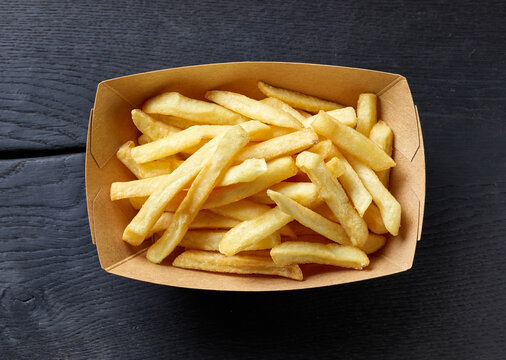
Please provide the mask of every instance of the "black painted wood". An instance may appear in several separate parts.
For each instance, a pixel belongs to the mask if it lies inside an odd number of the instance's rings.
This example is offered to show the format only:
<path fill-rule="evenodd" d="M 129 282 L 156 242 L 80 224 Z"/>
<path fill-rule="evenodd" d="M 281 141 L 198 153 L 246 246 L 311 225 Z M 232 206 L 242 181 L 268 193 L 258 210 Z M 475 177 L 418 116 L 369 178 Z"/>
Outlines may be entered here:
<path fill-rule="evenodd" d="M 505 116 L 506 8 L 501 1 L 429 1 L 325 2 L 285 1 L 280 3 L 209 1 L 195 2 L 0 2 L 0 291 L 0 359 L 77 359 L 202 358 L 216 359 L 355 358 L 386 359 L 502 359 L 506 357 L 506 264 L 506 175 Z M 407 76 L 420 112 L 427 155 L 427 202 L 423 234 L 412 271 L 389 277 L 323 289 L 281 293 L 247 294 L 185 290 L 147 284 L 110 275 L 101 270 L 90 238 L 84 196 L 84 147 L 88 116 L 98 81 L 112 77 L 169 67 L 202 63 L 243 60 L 274 60 L 311 62 L 362 67 L 400 73 Z"/>

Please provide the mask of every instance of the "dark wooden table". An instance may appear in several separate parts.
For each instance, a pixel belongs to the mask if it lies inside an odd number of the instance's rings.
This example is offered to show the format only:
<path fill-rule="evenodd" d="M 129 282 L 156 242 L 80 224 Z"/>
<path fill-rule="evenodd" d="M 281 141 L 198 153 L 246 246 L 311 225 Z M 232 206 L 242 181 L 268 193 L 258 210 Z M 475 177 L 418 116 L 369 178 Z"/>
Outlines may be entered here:
<path fill-rule="evenodd" d="M 287 1 L 270 4 L 258 1 L 143 2 L 133 1 L 64 1 L 0 2 L 0 359 L 134 359 L 161 358 L 258 359 L 316 358 L 357 359 L 506 359 L 506 85 L 506 7 L 503 1 L 380 1 L 372 2 L 352 1 L 332 2 Z M 328 288 L 284 293 L 228 293 L 179 289 L 143 283 L 108 274 L 100 269 L 95 248 L 91 243 L 85 203 L 84 154 L 88 117 L 98 81 L 139 72 L 195 64 L 247 60 L 295 61 L 360 67 L 399 73 L 407 77 L 420 113 L 426 149 L 427 173 L 427 198 L 423 233 L 412 270 L 394 276 Z"/>

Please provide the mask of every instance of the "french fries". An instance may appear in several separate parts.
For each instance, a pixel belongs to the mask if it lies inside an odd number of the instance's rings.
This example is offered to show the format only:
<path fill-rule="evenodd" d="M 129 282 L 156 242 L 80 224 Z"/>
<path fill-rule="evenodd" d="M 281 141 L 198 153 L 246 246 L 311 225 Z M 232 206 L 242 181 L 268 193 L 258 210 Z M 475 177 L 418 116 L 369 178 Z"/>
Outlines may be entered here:
<path fill-rule="evenodd" d="M 245 221 L 228 231 L 220 242 L 219 247 L 220 253 L 231 256 L 252 246 L 274 232 L 286 225 L 293 220 L 293 217 L 283 212 L 277 206 L 263 214 L 251 220 Z"/>
<path fill-rule="evenodd" d="M 189 225 L 189 229 L 229 229 L 237 225 L 238 225 L 239 221 L 228 217 L 213 213 L 209 211 L 200 211 L 195 218 Z M 174 213 L 170 212 L 164 212 L 159 218 L 153 227 L 148 234 L 147 237 L 151 236 L 155 233 L 166 230 L 169 226 L 173 218 Z"/>
<path fill-rule="evenodd" d="M 334 119 L 349 127 L 354 128 L 357 123 L 357 118 L 355 110 L 352 106 L 340 109 L 333 110 L 325 112 Z M 305 127 L 310 127 L 312 123 L 318 115 L 314 115 L 302 121 Z"/>
<path fill-rule="evenodd" d="M 303 280 L 303 275 L 299 265 L 277 265 L 269 258 L 258 256 L 251 256 L 239 255 L 228 257 L 218 253 L 195 250 L 188 250 L 177 256 L 172 265 L 176 267 L 198 270 L 217 272 L 243 274 L 252 274 L 275 275 L 296 280 Z"/>
<path fill-rule="evenodd" d="M 298 120 L 302 123 L 303 123 L 306 118 L 304 115 L 289 105 L 278 99 L 270 97 L 260 100 L 260 102 L 264 103 L 280 110 L 285 112 L 289 114 Z"/>
<path fill-rule="evenodd" d="M 310 182 L 281 182 L 270 187 L 270 189 L 280 193 L 308 207 L 313 207 L 320 203 L 322 200 L 319 195 L 317 186 Z M 267 195 L 268 190 L 259 192 L 249 198 L 252 200 L 264 204 L 272 204 L 276 203 Z"/>
<path fill-rule="evenodd" d="M 364 221 L 366 221 L 368 227 L 373 233 L 378 234 L 384 234 L 389 233 L 385 226 L 381 217 L 380 211 L 377 206 L 372 202 L 365 212 L 363 216 Z"/>
<path fill-rule="evenodd" d="M 297 173 L 297 168 L 294 161 L 291 157 L 283 157 L 270 161 L 267 165 L 267 171 L 254 180 L 248 183 L 242 183 L 216 189 L 209 197 L 204 206 L 205 209 L 210 209 L 232 203 L 250 196 L 290 177 Z"/>
<path fill-rule="evenodd" d="M 184 188 L 191 180 L 195 178 L 206 162 L 210 152 L 214 151 L 221 137 L 216 137 L 205 145 L 190 157 L 167 177 L 153 193 L 149 197 L 137 214 L 127 226 L 123 234 L 123 240 L 128 242 L 132 245 L 140 245 L 145 239 L 147 234 L 174 196 Z"/>
<path fill-rule="evenodd" d="M 401 207 L 399 203 L 391 193 L 385 188 L 372 169 L 368 167 L 355 158 L 349 155 L 348 160 L 356 172 L 371 195 L 375 203 L 379 209 L 385 226 L 389 233 L 393 235 L 397 235 L 399 231 L 401 212 Z"/>
<path fill-rule="evenodd" d="M 181 130 L 177 128 L 156 120 L 141 110 L 139 109 L 134 109 L 131 113 L 133 122 L 138 129 L 152 140 L 156 140 L 167 136 L 171 134 L 179 132 Z"/>
<path fill-rule="evenodd" d="M 202 123 L 221 125 L 234 125 L 246 121 L 243 117 L 236 113 L 216 104 L 188 98 L 176 92 L 167 92 L 154 97 L 145 102 L 142 110 L 147 113 L 151 113 L 176 116 L 182 118 Z"/>
<path fill-rule="evenodd" d="M 310 178 L 319 188 L 320 195 L 325 201 L 338 219 L 348 235 L 353 245 L 360 247 L 367 239 L 368 233 L 366 223 L 359 215 L 351 204 L 346 194 L 336 178 L 332 175 L 319 155 L 308 152 L 302 152 L 297 156 L 296 163 L 299 168 L 307 174 Z"/>
<path fill-rule="evenodd" d="M 352 167 L 344 156 L 335 147 L 334 151 L 335 158 L 340 159 L 340 164 L 344 165 L 344 172 L 338 177 L 338 181 L 340 182 L 360 216 L 362 217 L 372 202 L 372 197 L 369 193 Z M 327 161 L 327 166 L 330 169 L 334 176 L 336 176 L 337 171 L 333 170 L 334 165 Z"/>
<path fill-rule="evenodd" d="M 244 199 L 225 205 L 211 209 L 209 210 L 218 214 L 242 221 L 250 220 L 259 216 L 272 209 L 269 206 L 262 204 L 257 203 L 253 201 L 247 199 Z M 291 238 L 295 238 L 296 236 L 292 229 L 291 229 L 289 225 L 284 225 L 279 231 L 281 235 L 290 237 Z"/>
<path fill-rule="evenodd" d="M 328 138 L 339 148 L 347 153 L 352 154 L 374 170 L 379 171 L 395 166 L 395 163 L 392 158 L 374 144 L 371 140 L 352 128 L 346 126 L 335 120 L 324 112 L 320 111 L 318 115 L 311 125 L 317 133 Z"/>
<path fill-rule="evenodd" d="M 389 126 L 383 121 L 378 121 L 373 127 L 369 135 L 369 138 L 384 151 L 387 155 L 392 156 L 393 146 L 393 134 Z M 390 172 L 390 168 L 379 172 L 377 172 L 378 177 L 385 187 L 388 188 L 389 184 Z"/>
<path fill-rule="evenodd" d="M 132 140 L 123 144 L 117 152 L 118 158 L 139 180 L 111 183 L 110 200 L 128 199 L 138 213 L 124 229 L 123 240 L 137 247 L 148 237 L 155 241 L 147 250 L 146 256 L 149 261 L 159 264 L 178 246 L 185 249 L 172 263 L 174 267 L 227 273 L 275 275 L 302 281 L 303 275 L 298 264 L 314 263 L 361 270 L 370 264 L 367 255 L 380 250 L 388 240 L 384 234 L 398 235 L 401 212 L 400 205 L 387 189 L 390 168 L 396 165 L 392 157 L 393 132 L 383 121 L 377 122 L 377 100 L 375 94 L 360 94 L 357 110 L 333 102 L 259 82 L 257 87 L 268 97 L 259 101 L 237 93 L 218 90 L 210 90 L 204 95 L 210 102 L 191 99 L 176 92 L 164 93 L 148 99 L 141 109 L 132 109 L 132 121 L 139 130 L 138 147 Z"/>
<path fill-rule="evenodd" d="M 368 136 L 372 128 L 377 122 L 377 99 L 375 94 L 365 93 L 360 94 L 357 105 L 357 125 L 356 130 L 366 136 Z"/>
<path fill-rule="evenodd" d="M 363 251 L 353 246 L 339 245 L 334 243 L 328 244 L 324 244 L 309 242 L 288 241 L 274 247 L 271 251 L 271 256 L 274 262 L 279 265 L 283 265 L 313 263 L 337 266 L 346 268 L 361 269 L 369 265 L 369 259 Z"/>
<path fill-rule="evenodd" d="M 266 104 L 243 95 L 231 92 L 214 90 L 215 91 L 208 91 L 205 96 L 208 100 L 212 101 L 247 117 L 261 121 L 268 124 L 292 128 L 302 128 L 303 126 L 298 120 L 288 113 Z"/>
<path fill-rule="evenodd" d="M 220 230 L 194 230 L 187 232 L 180 243 L 180 246 L 188 249 L 192 249 L 212 251 L 219 251 L 219 244 L 221 240 L 226 233 L 226 231 Z M 280 233 L 274 232 L 245 250 L 245 251 L 262 250 L 269 250 L 281 243 Z"/>
<path fill-rule="evenodd" d="M 343 108 L 343 105 L 298 92 L 290 90 L 275 87 L 259 80 L 258 87 L 261 92 L 267 96 L 276 98 L 284 102 L 293 107 L 315 113 L 321 110 L 326 111 Z"/>
<path fill-rule="evenodd" d="M 237 157 L 235 162 L 240 162 L 252 158 L 263 158 L 267 160 L 282 156 L 295 154 L 305 149 L 310 147 L 318 142 L 318 135 L 311 129 L 304 129 L 299 131 L 293 132 L 283 136 L 276 137 L 266 141 L 245 147 Z"/>
<path fill-rule="evenodd" d="M 146 256 L 148 260 L 155 263 L 159 263 L 172 252 L 182 239 L 188 229 L 189 225 L 193 220 L 216 184 L 220 176 L 227 168 L 233 160 L 234 156 L 250 141 L 249 137 L 246 131 L 240 126 L 236 126 L 226 132 L 217 144 L 215 152 L 199 173 L 193 182 L 185 198 L 176 211 L 172 220 L 164 234 L 152 245 L 148 249 Z"/>
<path fill-rule="evenodd" d="M 317 213 L 282 194 L 268 189 L 267 195 L 272 199 L 283 212 L 291 216 L 300 223 L 309 228 L 331 240 L 344 245 L 352 245 L 347 234 L 341 226 L 325 218 Z"/>

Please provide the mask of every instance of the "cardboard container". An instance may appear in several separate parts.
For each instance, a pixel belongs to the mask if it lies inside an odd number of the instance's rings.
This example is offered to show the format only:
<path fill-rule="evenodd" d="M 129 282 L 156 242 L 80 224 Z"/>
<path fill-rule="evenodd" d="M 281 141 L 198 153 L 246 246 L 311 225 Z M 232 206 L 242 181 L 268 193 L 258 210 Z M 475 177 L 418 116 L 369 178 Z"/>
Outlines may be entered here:
<path fill-rule="evenodd" d="M 88 213 L 92 239 L 96 246 L 102 268 L 110 273 L 143 281 L 180 287 L 204 289 L 245 291 L 263 291 L 311 288 L 340 284 L 383 276 L 408 270 L 412 265 L 417 241 L 421 235 L 425 196 L 425 163 L 421 127 L 406 78 L 399 75 L 362 69 L 312 64 L 261 62 L 242 62 L 193 66 L 163 70 L 117 78 L 101 82 L 98 86 L 94 107 L 90 115 L 87 143 L 86 164 L 86 189 Z M 263 97 L 256 85 L 259 79 L 271 84 L 317 96 L 355 107 L 360 92 L 373 92 L 379 96 L 379 109 L 378 118 L 387 122 L 394 132 L 394 159 L 397 164 L 391 175 L 391 190 L 402 206 L 402 220 L 399 236 L 390 236 L 385 247 L 371 258 L 371 265 L 365 270 L 359 271 L 316 265 L 303 265 L 304 282 L 275 277 L 250 275 L 246 276 L 203 272 L 175 268 L 170 265 L 177 251 L 159 266 L 151 263 L 145 258 L 145 251 L 152 241 L 146 241 L 141 247 L 134 247 L 121 240 L 123 230 L 135 214 L 128 201 L 111 201 L 109 195 L 111 182 L 133 180 L 134 176 L 122 165 L 115 155 L 119 147 L 128 140 L 136 139 L 138 132 L 131 121 L 130 110 L 140 108 L 145 100 L 163 91 L 177 91 L 187 96 L 202 99 L 206 90 L 221 89 L 239 92 L 251 97 L 259 99 Z"/>

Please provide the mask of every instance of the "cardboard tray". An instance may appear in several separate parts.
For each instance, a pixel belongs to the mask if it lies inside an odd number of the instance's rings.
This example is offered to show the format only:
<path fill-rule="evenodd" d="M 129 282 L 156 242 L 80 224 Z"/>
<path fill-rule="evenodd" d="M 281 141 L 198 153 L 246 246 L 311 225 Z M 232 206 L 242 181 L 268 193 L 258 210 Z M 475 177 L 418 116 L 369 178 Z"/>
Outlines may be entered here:
<path fill-rule="evenodd" d="M 106 271 L 117 275 L 159 284 L 189 288 L 242 291 L 265 291 L 310 288 L 340 284 L 389 275 L 411 269 L 417 242 L 421 236 L 425 197 L 425 162 L 421 126 L 407 81 L 403 76 L 370 70 L 325 65 L 273 62 L 240 62 L 183 67 L 139 74 L 103 81 L 98 86 L 94 107 L 90 115 L 86 155 L 86 192 L 88 213 L 92 240 L 96 245 L 101 266 Z M 123 230 L 135 214 L 128 201 L 111 201 L 109 197 L 111 182 L 136 179 L 115 156 L 117 150 L 126 141 L 136 139 L 139 134 L 131 120 L 130 110 L 140 108 L 145 100 L 163 91 L 177 91 L 187 96 L 202 99 L 206 90 L 220 89 L 238 92 L 257 99 L 263 98 L 256 85 L 259 79 L 273 85 L 299 91 L 355 107 L 360 93 L 367 92 L 377 93 L 379 100 L 378 119 L 384 120 L 394 131 L 394 159 L 398 165 L 391 172 L 391 190 L 402 206 L 401 230 L 398 236 L 389 236 L 386 247 L 371 256 L 371 265 L 365 270 L 359 271 L 316 265 L 303 265 L 304 281 L 265 276 L 220 274 L 180 269 L 170 266 L 177 251 L 160 265 L 151 264 L 145 257 L 145 251 L 152 241 L 146 241 L 138 248 L 121 240 Z"/>

